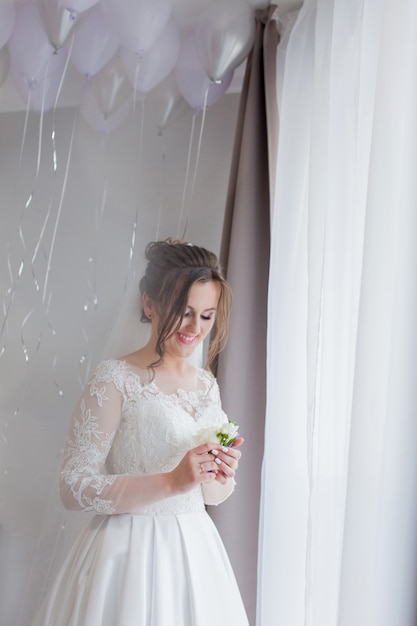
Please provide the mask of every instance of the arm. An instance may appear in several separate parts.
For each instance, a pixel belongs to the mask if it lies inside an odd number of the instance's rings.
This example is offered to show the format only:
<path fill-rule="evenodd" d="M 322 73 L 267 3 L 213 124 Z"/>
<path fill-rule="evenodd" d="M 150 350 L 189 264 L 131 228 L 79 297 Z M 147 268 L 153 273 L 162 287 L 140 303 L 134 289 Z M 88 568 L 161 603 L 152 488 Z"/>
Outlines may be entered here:
<path fill-rule="evenodd" d="M 223 485 L 217 480 L 207 484 L 203 484 L 202 486 L 204 501 L 206 505 L 213 505 L 217 506 L 223 502 L 233 493 L 235 485 L 235 481 L 233 479 L 229 479 Z"/>

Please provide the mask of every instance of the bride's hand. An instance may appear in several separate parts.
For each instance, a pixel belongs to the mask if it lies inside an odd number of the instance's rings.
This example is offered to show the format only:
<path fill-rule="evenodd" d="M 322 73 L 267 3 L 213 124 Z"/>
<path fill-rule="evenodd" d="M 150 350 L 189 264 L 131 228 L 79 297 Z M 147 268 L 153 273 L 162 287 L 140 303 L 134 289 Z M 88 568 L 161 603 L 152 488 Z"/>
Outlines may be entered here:
<path fill-rule="evenodd" d="M 238 468 L 238 464 L 241 457 L 241 452 L 235 449 L 244 443 L 244 439 L 238 436 L 229 447 L 215 446 L 212 450 L 212 454 L 218 459 L 217 463 L 219 472 L 216 475 L 216 480 L 224 485 L 227 481 L 227 480 L 234 477 Z"/>
<path fill-rule="evenodd" d="M 204 443 L 188 451 L 178 465 L 167 475 L 169 479 L 173 494 L 185 493 L 197 485 L 203 483 L 212 482 L 220 472 L 219 467 L 220 463 L 216 460 L 221 451 L 221 447 L 208 443 Z M 213 448 L 218 448 L 217 454 L 213 452 Z"/>

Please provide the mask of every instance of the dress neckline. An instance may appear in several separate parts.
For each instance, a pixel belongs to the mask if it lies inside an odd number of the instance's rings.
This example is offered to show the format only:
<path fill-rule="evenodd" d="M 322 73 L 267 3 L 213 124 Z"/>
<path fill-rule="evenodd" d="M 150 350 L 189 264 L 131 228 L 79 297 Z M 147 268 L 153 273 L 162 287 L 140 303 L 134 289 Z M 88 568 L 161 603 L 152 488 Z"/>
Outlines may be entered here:
<path fill-rule="evenodd" d="M 209 387 L 209 378 L 207 370 L 193 366 L 195 370 L 195 379 L 201 381 L 202 386 L 195 389 L 186 389 L 182 387 L 177 387 L 176 391 L 170 392 L 164 391 L 156 381 L 155 377 L 149 380 L 143 380 L 139 372 L 140 371 L 145 371 L 133 365 L 124 359 L 116 359 L 116 361 L 124 366 L 125 370 L 137 378 L 140 384 L 143 389 L 151 390 L 156 394 L 164 396 L 168 398 L 175 398 L 182 399 L 186 397 L 194 397 L 199 394 L 205 395 Z"/>

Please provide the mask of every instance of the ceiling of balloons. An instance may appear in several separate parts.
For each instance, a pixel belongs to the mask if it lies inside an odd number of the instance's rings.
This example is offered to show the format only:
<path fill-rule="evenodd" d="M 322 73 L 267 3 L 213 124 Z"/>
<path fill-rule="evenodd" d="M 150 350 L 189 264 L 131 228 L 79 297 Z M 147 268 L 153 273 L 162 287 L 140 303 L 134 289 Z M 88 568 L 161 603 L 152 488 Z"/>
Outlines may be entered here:
<path fill-rule="evenodd" d="M 71 84 L 71 104 L 77 103 L 85 120 L 97 130 L 110 131 L 122 122 L 134 100 L 146 98 L 161 130 L 186 105 L 198 112 L 216 103 L 230 87 L 236 69 L 242 66 L 253 45 L 255 30 L 254 11 L 269 5 L 267 0 L 144 0 L 3 0 L 0 4 L 0 101 L 2 89 L 15 90 L 25 108 L 40 112 L 66 104 L 67 85 Z"/>

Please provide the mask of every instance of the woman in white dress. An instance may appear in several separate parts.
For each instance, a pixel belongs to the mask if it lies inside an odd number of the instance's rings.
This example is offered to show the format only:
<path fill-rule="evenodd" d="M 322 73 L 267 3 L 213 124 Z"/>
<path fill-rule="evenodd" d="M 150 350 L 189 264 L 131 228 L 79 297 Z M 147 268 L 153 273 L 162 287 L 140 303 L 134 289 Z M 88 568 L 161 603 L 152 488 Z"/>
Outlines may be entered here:
<path fill-rule="evenodd" d="M 144 347 L 119 359 L 106 360 L 99 364 L 75 408 L 65 451 L 61 477 L 61 494 L 64 505 L 71 509 L 97 512 L 92 520 L 80 534 L 51 588 L 34 622 L 36 626 L 220 626 L 248 626 L 248 621 L 232 569 L 223 545 L 204 505 L 220 503 L 231 494 L 241 453 L 237 448 L 244 441 L 238 436 L 230 446 L 221 445 L 214 432 L 228 421 L 221 407 L 218 385 L 209 368 L 226 341 L 231 289 L 222 276 L 216 255 L 198 246 L 168 240 L 149 244 L 146 251 L 148 266 L 140 284 L 143 321 L 151 324 L 151 337 Z M 194 368 L 188 358 L 210 332 L 211 336 L 207 369 Z"/>

